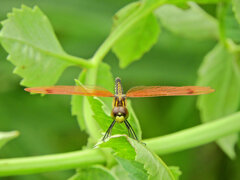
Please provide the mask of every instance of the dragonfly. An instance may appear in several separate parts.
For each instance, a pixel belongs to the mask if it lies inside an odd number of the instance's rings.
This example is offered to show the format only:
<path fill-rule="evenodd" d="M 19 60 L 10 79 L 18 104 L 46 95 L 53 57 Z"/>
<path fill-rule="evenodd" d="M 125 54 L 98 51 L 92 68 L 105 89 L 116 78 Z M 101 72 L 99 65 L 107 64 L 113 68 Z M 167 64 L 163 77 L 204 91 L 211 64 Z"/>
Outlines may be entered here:
<path fill-rule="evenodd" d="M 75 86 L 58 86 L 38 87 L 26 88 L 24 90 L 32 93 L 49 94 L 57 94 L 89 96 L 104 97 L 112 97 L 113 99 L 112 107 L 111 116 L 113 120 L 111 124 L 104 135 L 101 141 L 105 141 L 110 136 L 115 123 L 124 123 L 128 130 L 129 136 L 138 141 L 139 141 L 137 136 L 132 127 L 128 121 L 129 113 L 127 107 L 127 98 L 147 97 L 170 96 L 186 96 L 206 94 L 214 92 L 214 89 L 209 87 L 193 86 L 137 86 L 130 89 L 124 94 L 123 88 L 121 80 L 118 76 L 115 80 L 115 89 L 114 94 L 108 90 L 102 87 L 94 86 L 81 85 Z"/>

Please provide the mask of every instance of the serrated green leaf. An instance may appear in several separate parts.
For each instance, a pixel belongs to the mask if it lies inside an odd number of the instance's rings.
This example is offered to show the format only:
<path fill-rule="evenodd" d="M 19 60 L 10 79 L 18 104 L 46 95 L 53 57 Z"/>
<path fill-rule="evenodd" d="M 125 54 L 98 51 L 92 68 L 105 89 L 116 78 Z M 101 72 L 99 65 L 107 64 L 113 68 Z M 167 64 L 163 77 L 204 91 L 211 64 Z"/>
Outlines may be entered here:
<path fill-rule="evenodd" d="M 226 29 L 224 29 L 226 36 L 226 38 L 230 38 L 231 39 L 236 43 L 240 43 L 240 25 L 237 21 L 237 19 L 235 18 L 231 4 L 228 4 L 226 8 L 226 10 L 224 16 L 224 22 L 221 23 L 224 23 L 224 28 Z"/>
<path fill-rule="evenodd" d="M 72 98 L 71 102 L 72 108 L 72 115 L 76 115 L 77 117 L 78 122 L 81 129 L 81 130 L 85 130 L 86 129 L 85 120 L 84 122 L 83 107 L 83 98 L 84 98 L 83 96 L 73 95 Z M 76 81 L 76 85 L 81 85 L 85 83 L 86 70 L 83 70 L 79 76 L 78 80 Z"/>
<path fill-rule="evenodd" d="M 117 160 L 119 163 L 129 174 L 130 179 L 141 179 L 141 180 L 145 179 L 154 180 L 156 179 L 161 180 L 165 180 L 174 179 L 174 176 L 164 162 L 156 155 L 147 149 L 148 148 L 144 145 L 135 140 L 131 139 L 124 135 L 120 136 L 116 135 L 112 137 L 107 141 L 100 144 L 98 145 L 101 147 L 110 147 L 115 151 L 115 155 Z"/>
<path fill-rule="evenodd" d="M 240 68 L 238 63 L 239 59 L 233 54 L 229 53 L 221 44 L 218 44 L 205 58 L 199 70 L 198 85 L 203 86 L 209 86 L 216 90 L 215 92 L 208 95 L 199 96 L 197 104 L 199 109 L 200 109 L 202 121 L 207 122 L 215 120 L 219 118 L 230 114 L 237 111 L 239 106 L 240 92 L 240 83 L 239 76 Z M 234 147 L 237 141 L 237 135 L 235 134 L 228 137 L 220 139 L 217 142 L 225 153 L 230 157 L 233 158 L 235 157 Z"/>
<path fill-rule="evenodd" d="M 124 179 L 125 180 L 131 180 L 128 175 L 128 173 L 123 167 L 118 164 L 114 166 L 111 170 L 118 178 L 120 180 Z"/>
<path fill-rule="evenodd" d="M 70 178 L 68 179 L 71 180 L 103 180 L 118 180 L 118 178 L 110 171 L 102 166 L 92 166 L 90 167 L 78 169 L 76 174 Z"/>
<path fill-rule="evenodd" d="M 179 168 L 179 167 L 174 166 L 170 166 L 169 168 L 175 178 L 175 180 L 178 180 L 180 176 L 182 173 Z"/>
<path fill-rule="evenodd" d="M 11 132 L 0 132 L 0 148 L 3 146 L 9 141 L 15 138 L 19 135 L 19 132 L 17 131 L 13 131 Z"/>
<path fill-rule="evenodd" d="M 140 59 L 142 55 L 150 49 L 157 41 L 160 30 L 156 17 L 151 13 L 144 17 L 125 33 L 114 45 L 112 49 L 113 51 L 119 59 L 120 63 L 120 67 L 124 68 L 125 67 L 134 61 Z M 118 12 L 116 14 L 114 17 L 113 30 L 120 24 L 135 13 L 139 7 L 139 2 L 135 2 L 130 4 L 123 8 Z"/>
<path fill-rule="evenodd" d="M 126 159 L 119 157 L 116 156 L 116 159 L 121 166 L 127 171 L 128 175 L 128 177 L 132 180 L 146 180 L 148 179 L 148 175 L 146 170 L 144 169 L 144 165 L 140 163 L 133 160 Z"/>
<path fill-rule="evenodd" d="M 188 2 L 189 8 L 187 9 L 182 9 L 176 6 L 172 5 L 164 5 L 159 8 L 155 11 L 155 13 L 160 20 L 163 25 L 172 32 L 188 38 L 198 39 L 202 40 L 203 39 L 217 39 L 218 37 L 218 25 L 217 20 L 208 14 L 200 7 L 195 3 L 193 2 Z"/>
<path fill-rule="evenodd" d="M 71 65 L 70 63 L 58 58 L 65 55 L 66 55 L 59 43 L 55 35 L 51 25 L 49 21 L 45 15 L 41 11 L 38 7 L 31 8 L 24 6 L 20 9 L 13 9 L 12 13 L 8 14 L 8 19 L 2 22 L 3 27 L 0 33 L 0 37 L 2 45 L 7 52 L 9 53 L 8 60 L 12 62 L 16 67 L 14 72 L 24 78 L 20 83 L 25 86 L 38 86 L 51 85 L 55 84 L 62 73 L 64 69 Z"/>
<path fill-rule="evenodd" d="M 233 5 L 233 10 L 235 14 L 235 16 L 238 21 L 239 24 L 240 22 L 240 1 L 238 0 L 234 0 L 232 1 Z"/>

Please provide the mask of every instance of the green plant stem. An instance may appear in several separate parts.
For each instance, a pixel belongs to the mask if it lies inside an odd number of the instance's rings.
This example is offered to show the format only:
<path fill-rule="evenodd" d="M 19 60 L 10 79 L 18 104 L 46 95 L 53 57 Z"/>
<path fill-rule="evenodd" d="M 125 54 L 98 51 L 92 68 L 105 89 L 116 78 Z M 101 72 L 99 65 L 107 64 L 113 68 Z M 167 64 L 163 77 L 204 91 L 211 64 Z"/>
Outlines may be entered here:
<path fill-rule="evenodd" d="M 178 151 L 195 147 L 212 142 L 220 138 L 231 134 L 240 131 L 240 112 L 236 113 L 218 120 L 204 124 L 188 129 L 184 130 L 168 135 L 156 138 L 148 139 L 144 141 L 151 150 L 160 155 L 165 154 L 176 152 Z M 99 149 L 90 149 L 81 151 L 52 155 L 40 156 L 36 157 L 18 158 L 4 159 L 0 160 L 0 176 L 4 176 L 26 174 L 30 174 L 51 171 L 63 170 L 68 169 L 80 167 L 93 164 L 105 163 L 106 159 Z"/>
<path fill-rule="evenodd" d="M 225 19 L 227 8 L 227 6 L 225 2 L 220 2 L 219 4 L 218 2 L 217 9 L 217 13 L 219 25 L 219 29 L 220 41 L 226 48 L 227 46 L 226 38 L 225 25 Z"/>
<path fill-rule="evenodd" d="M 70 169 L 78 167 L 90 165 L 95 164 L 102 164 L 106 161 L 104 155 L 97 149 L 88 149 L 90 150 L 85 150 L 67 153 L 58 154 L 41 156 L 31 157 L 20 158 L 4 159 L 0 160 L 1 161 L 0 166 L 0 176 L 17 175 L 28 174 L 39 173 L 43 172 L 61 170 Z"/>
<path fill-rule="evenodd" d="M 75 64 L 73 65 L 79 66 L 83 68 L 94 68 L 95 66 L 95 65 L 92 61 L 88 60 L 78 57 L 67 54 L 65 55 L 54 55 L 60 59 L 62 59 L 69 62 Z"/>
<path fill-rule="evenodd" d="M 156 153 L 161 155 L 163 154 L 167 154 L 191 148 L 200 146 L 201 145 L 206 144 L 219 139 L 219 138 L 227 136 L 235 133 L 240 131 L 240 112 L 238 112 L 231 115 L 212 122 L 207 123 L 185 130 L 180 131 L 175 133 L 160 137 L 149 139 L 145 141 L 150 149 Z"/>

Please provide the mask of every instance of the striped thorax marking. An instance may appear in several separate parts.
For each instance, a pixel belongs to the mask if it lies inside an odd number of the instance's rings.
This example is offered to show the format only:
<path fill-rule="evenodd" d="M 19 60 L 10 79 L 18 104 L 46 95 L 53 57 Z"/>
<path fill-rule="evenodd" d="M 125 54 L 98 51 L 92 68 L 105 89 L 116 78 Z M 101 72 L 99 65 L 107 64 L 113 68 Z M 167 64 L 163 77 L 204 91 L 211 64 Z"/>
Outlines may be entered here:
<path fill-rule="evenodd" d="M 123 90 L 120 78 L 116 78 L 115 83 L 115 95 L 119 95 L 119 96 L 123 94 Z"/>

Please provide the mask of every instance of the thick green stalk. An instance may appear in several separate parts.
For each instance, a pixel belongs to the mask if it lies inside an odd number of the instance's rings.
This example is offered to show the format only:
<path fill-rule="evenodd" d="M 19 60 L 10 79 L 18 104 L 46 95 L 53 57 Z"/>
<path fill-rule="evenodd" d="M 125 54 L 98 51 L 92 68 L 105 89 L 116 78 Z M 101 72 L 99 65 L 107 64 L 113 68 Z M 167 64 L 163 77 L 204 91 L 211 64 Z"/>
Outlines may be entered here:
<path fill-rule="evenodd" d="M 217 13 L 219 25 L 219 32 L 220 42 L 226 47 L 228 47 L 226 36 L 225 27 L 225 17 L 227 9 L 227 4 L 224 2 L 220 2 L 222 3 L 218 3 L 217 8 Z"/>
<path fill-rule="evenodd" d="M 27 174 L 31 174 L 51 171 L 62 170 L 71 169 L 84 166 L 95 164 L 102 164 L 106 161 L 104 156 L 103 155 L 100 151 L 101 150 L 93 149 L 88 149 L 90 150 L 85 150 L 67 153 L 40 156 L 32 157 L 18 158 L 4 159 L 0 160 L 0 176 L 18 175 Z"/>
<path fill-rule="evenodd" d="M 191 148 L 200 146 L 201 145 L 209 143 L 218 139 L 222 137 L 230 135 L 240 131 L 240 112 L 238 112 L 231 115 L 212 122 L 203 124 L 189 129 L 180 131 L 175 133 L 160 137 L 149 139 L 145 141 L 150 149 L 159 155 L 172 153 Z"/>
<path fill-rule="evenodd" d="M 65 55 L 54 55 L 60 59 L 67 61 L 74 64 L 74 65 L 78 66 L 82 68 L 94 68 L 95 66 L 95 65 L 92 61 L 88 60 L 78 57 L 67 54 Z"/>
<path fill-rule="evenodd" d="M 171 153 L 195 147 L 212 142 L 220 138 L 231 134 L 240 131 L 240 112 L 228 116 L 215 121 L 204 124 L 188 129 L 168 135 L 161 137 L 156 138 L 148 139 L 144 141 L 151 150 L 160 155 L 165 154 Z M 54 155 L 50 155 L 34 157 L 20 158 L 4 159 L 0 160 L 0 176 L 5 176 L 25 174 L 30 174 L 51 171 L 63 170 L 68 169 L 80 167 L 93 164 L 105 163 L 106 159 L 104 155 L 97 149 L 91 149 L 87 150 L 60 154 Z"/>

